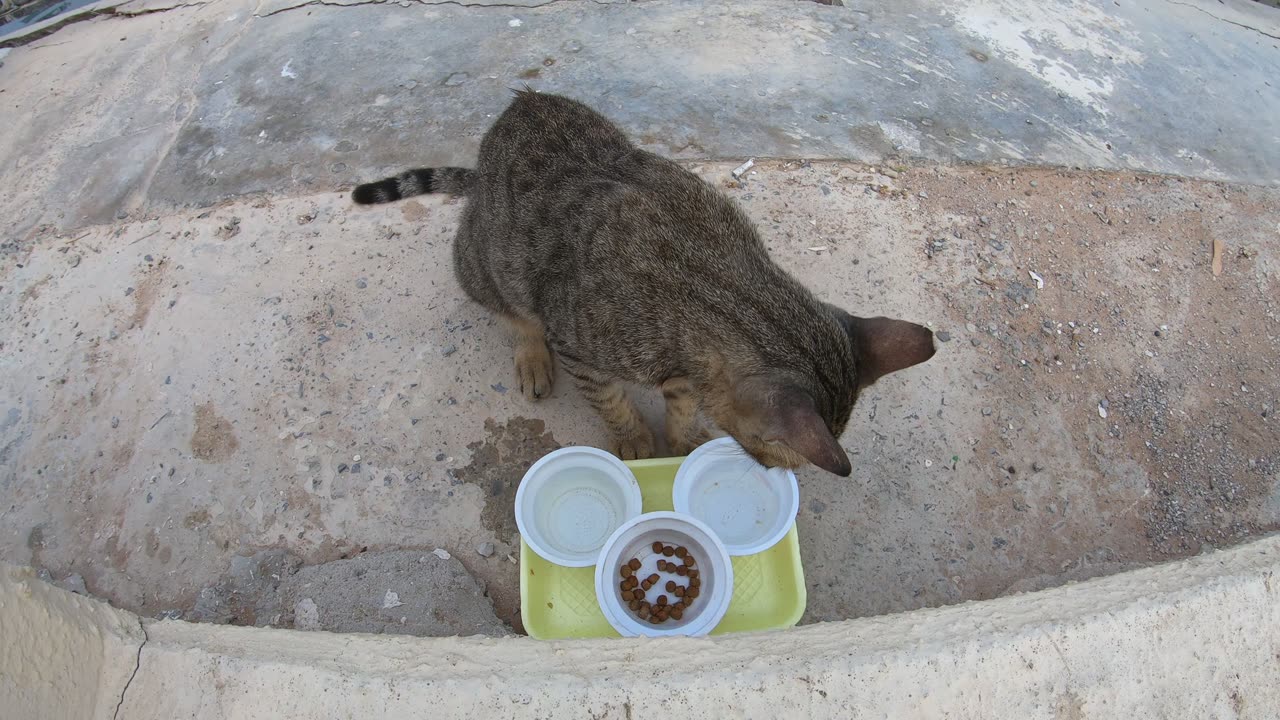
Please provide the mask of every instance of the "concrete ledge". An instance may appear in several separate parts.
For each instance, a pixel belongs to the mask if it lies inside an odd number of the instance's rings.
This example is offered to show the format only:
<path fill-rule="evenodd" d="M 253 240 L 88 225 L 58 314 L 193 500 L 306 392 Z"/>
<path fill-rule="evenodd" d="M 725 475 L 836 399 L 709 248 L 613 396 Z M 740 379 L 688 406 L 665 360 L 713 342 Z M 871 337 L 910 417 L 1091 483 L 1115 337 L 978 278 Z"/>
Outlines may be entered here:
<path fill-rule="evenodd" d="M 146 640 L 138 617 L 49 585 L 38 579 L 31 569 L 0 564 L 0 709 L 0 716 L 17 719 L 38 718 L 113 718 L 137 666 L 139 649 Z"/>
<path fill-rule="evenodd" d="M 149 621 L 138 667 L 120 708 L 120 718 L 361 717 L 433 718 L 552 717 L 788 717 L 1088 718 L 1093 717 L 1272 717 L 1280 702 L 1280 537 L 1270 537 L 1225 551 L 1048 591 L 939 609 L 805 627 L 793 631 L 698 640 L 541 642 L 525 639 L 426 639 L 301 632 Z M 7 570 L 0 586 L 0 627 L 5 628 L 3 700 L 18 700 L 19 717 L 81 717 L 109 715 L 140 635 L 131 617 L 42 585 L 21 571 Z M 78 669 L 102 667 L 97 683 L 86 682 Z M 55 638 L 52 651 L 38 641 Z"/>

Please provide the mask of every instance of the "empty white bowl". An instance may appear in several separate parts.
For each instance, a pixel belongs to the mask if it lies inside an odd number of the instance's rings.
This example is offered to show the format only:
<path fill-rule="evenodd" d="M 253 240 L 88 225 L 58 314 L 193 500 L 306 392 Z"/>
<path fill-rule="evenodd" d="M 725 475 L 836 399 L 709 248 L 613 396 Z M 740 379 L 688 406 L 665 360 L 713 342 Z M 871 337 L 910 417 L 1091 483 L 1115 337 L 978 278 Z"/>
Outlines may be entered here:
<path fill-rule="evenodd" d="M 795 473 L 785 468 L 767 468 L 756 461 L 732 438 L 726 437 L 709 441 L 693 451 L 678 469 L 673 488 L 673 504 L 676 511 L 697 518 L 711 528 L 733 556 L 752 555 L 769 549 L 783 538 L 792 526 L 799 511 L 800 495 Z"/>
<path fill-rule="evenodd" d="M 626 637 L 646 636 L 651 637 L 680 635 L 701 636 L 713 631 L 727 612 L 733 593 L 733 568 L 728 552 L 709 527 L 695 518 L 668 511 L 646 513 L 620 526 L 607 541 L 598 561 L 595 574 L 596 595 L 603 613 L 613 628 Z M 664 558 L 650 547 L 655 540 L 670 545 L 685 547 L 694 558 L 701 582 L 699 596 L 692 601 L 680 620 L 669 619 L 661 624 L 654 624 L 638 618 L 622 599 L 620 570 L 623 563 L 635 558 L 641 562 L 641 568 L 635 574 L 642 578 L 654 573 L 660 576 L 658 585 L 648 591 L 646 599 L 651 602 L 660 594 L 668 595 L 670 605 L 679 599 L 664 590 L 666 581 L 673 580 L 686 587 L 689 579 L 657 570 L 657 560 Z M 670 561 L 681 562 L 673 557 Z"/>
<path fill-rule="evenodd" d="M 552 452 L 535 462 L 526 473 L 517 490 L 515 506 L 516 521 L 522 538 L 538 555 L 552 563 L 568 567 L 586 567 L 595 564 L 603 546 L 616 529 L 641 513 L 642 501 L 641 492 L 633 473 L 621 460 L 607 452 L 590 447 L 566 447 Z"/>

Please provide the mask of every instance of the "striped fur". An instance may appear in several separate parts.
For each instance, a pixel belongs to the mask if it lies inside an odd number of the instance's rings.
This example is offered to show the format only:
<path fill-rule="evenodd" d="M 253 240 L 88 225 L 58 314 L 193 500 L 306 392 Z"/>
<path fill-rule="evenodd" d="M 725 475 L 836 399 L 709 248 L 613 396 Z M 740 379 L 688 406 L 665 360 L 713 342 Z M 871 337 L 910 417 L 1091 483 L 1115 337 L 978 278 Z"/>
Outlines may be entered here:
<path fill-rule="evenodd" d="M 393 177 L 357 186 L 353 191 L 352 198 L 355 203 L 368 205 L 392 202 L 403 198 L 432 193 L 443 193 L 453 195 L 465 195 L 474 179 L 474 171 L 466 168 L 450 167 L 422 168 L 410 170 Z"/>

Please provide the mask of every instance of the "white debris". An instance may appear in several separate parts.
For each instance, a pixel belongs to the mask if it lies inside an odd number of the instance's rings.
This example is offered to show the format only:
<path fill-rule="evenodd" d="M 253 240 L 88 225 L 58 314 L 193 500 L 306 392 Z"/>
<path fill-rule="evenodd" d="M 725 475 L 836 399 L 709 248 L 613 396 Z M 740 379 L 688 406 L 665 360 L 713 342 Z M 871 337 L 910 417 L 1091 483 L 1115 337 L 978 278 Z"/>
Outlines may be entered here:
<path fill-rule="evenodd" d="M 281 73 L 281 77 L 293 79 L 297 79 L 298 77 L 297 73 L 291 69 L 292 59 L 289 59 L 282 68 Z"/>
<path fill-rule="evenodd" d="M 934 462 L 930 459 L 925 459 L 924 462 L 924 466 L 927 468 L 931 468 Z"/>
<path fill-rule="evenodd" d="M 1106 408 L 1099 404 L 1097 408 L 1099 416 L 1105 420 L 1108 416 L 1108 412 Z"/>
<path fill-rule="evenodd" d="M 523 24 L 522 20 L 514 18 L 508 21 L 508 26 L 514 28 L 522 26 Z"/>
<path fill-rule="evenodd" d="M 361 455 L 357 454 L 353 456 L 353 462 L 360 462 L 361 458 Z"/>
<path fill-rule="evenodd" d="M 827 251 L 830 247 L 823 245 L 825 246 L 819 246 L 809 247 L 808 250 L 812 252 L 820 252 Z"/>
<path fill-rule="evenodd" d="M 437 548 L 431 552 L 440 559 L 447 560 L 451 558 L 450 553 L 443 549 Z"/>
<path fill-rule="evenodd" d="M 391 609 L 403 605 L 404 603 L 400 601 L 397 593 L 389 589 L 388 589 L 384 597 L 382 609 Z"/>
<path fill-rule="evenodd" d="M 320 629 L 318 607 L 312 598 L 304 598 L 296 603 L 294 610 L 294 628 L 300 630 L 316 630 Z"/>
<path fill-rule="evenodd" d="M 754 158 L 748 160 L 733 170 L 731 174 L 735 179 L 739 179 L 754 166 Z"/>
<path fill-rule="evenodd" d="M 1036 283 L 1037 289 L 1043 289 L 1045 284 L 1044 278 L 1037 273 L 1033 271 L 1028 271 L 1031 278 Z"/>

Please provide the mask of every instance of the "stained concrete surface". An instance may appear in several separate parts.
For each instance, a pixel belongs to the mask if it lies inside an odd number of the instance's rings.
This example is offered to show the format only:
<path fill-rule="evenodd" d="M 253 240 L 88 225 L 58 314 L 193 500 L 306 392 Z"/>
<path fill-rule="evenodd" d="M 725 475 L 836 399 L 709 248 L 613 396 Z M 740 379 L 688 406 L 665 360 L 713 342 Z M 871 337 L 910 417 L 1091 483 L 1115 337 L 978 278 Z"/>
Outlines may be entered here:
<path fill-rule="evenodd" d="M 0 340 L 0 558 L 82 577 L 90 592 L 148 616 L 207 613 L 208 619 L 260 624 L 260 616 L 217 601 L 249 560 L 272 551 L 308 567 L 377 552 L 448 550 L 492 599 L 498 618 L 519 630 L 512 494 L 524 467 L 552 447 L 605 440 L 584 402 L 563 383 L 550 400 L 529 406 L 511 392 L 509 343 L 488 314 L 465 301 L 448 272 L 448 246 L 460 205 L 434 197 L 358 212 L 337 188 L 410 162 L 464 162 L 512 82 L 568 92 L 601 106 L 651 147 L 672 155 L 833 155 L 877 162 L 766 160 L 740 184 L 728 177 L 734 162 L 691 162 L 745 206 L 780 262 L 825 297 L 856 311 L 927 321 L 945 338 L 931 363 L 885 380 L 864 398 L 844 440 L 857 466 L 852 483 L 805 471 L 800 528 L 810 596 L 806 621 L 840 619 L 997 596 L 1233 543 L 1280 524 L 1276 412 L 1278 190 L 1247 185 L 1107 172 L 940 166 L 906 156 L 1127 166 L 1258 181 L 1276 178 L 1273 115 L 1274 93 L 1264 93 L 1277 56 L 1265 14 L 1212 21 L 1201 6 L 984 3 L 839 9 L 798 4 L 556 3 L 536 10 L 437 6 L 300 7 L 271 14 L 267 6 L 222 1 L 78 23 L 9 53 L 0 69 L 0 100 L 10 124 L 0 140 L 6 218 Z M 889 57 L 905 64 L 912 36 L 951 78 L 904 65 L 895 80 L 881 73 Z M 1100 161 L 1095 141 L 1114 133 L 1133 151 Z M 1212 241 L 1225 243 L 1224 274 L 1208 270 Z M 893 140 L 855 132 L 866 120 Z M 1204 102 L 1204 85 L 1232 102 Z M 1053 107 L 1055 122 L 1023 117 Z"/>
<path fill-rule="evenodd" d="M 843 441 L 856 465 L 852 481 L 803 471 L 800 531 L 809 588 L 807 621 L 839 619 L 970 600 L 1201 551 L 1280 527 L 1280 432 L 1275 424 L 1278 342 L 1275 292 L 1280 190 L 1129 175 L 940 167 L 868 169 L 841 163 L 766 161 L 736 184 L 727 162 L 695 165 L 759 221 L 774 257 L 826 298 L 851 309 L 929 322 L 943 340 L 933 361 L 878 383 L 863 397 Z M 432 197 L 361 211 L 340 194 L 260 199 L 42 237 L 13 254 L 3 289 L 6 415 L 0 557 L 83 576 L 91 592 L 148 615 L 190 609 L 245 556 L 278 547 L 312 565 L 381 550 L 449 551 L 483 584 L 503 621 L 520 628 L 511 499 L 524 467 L 558 444 L 601 444 L 606 437 L 581 397 L 563 383 L 549 400 L 531 406 L 512 390 L 509 340 L 486 312 L 464 300 L 448 270 L 448 246 L 461 204 Z M 1209 270 L 1213 240 L 1225 243 L 1224 273 Z M 655 397 L 647 392 L 643 407 L 658 422 Z M 475 551 L 485 541 L 496 545 L 491 558 Z"/>

